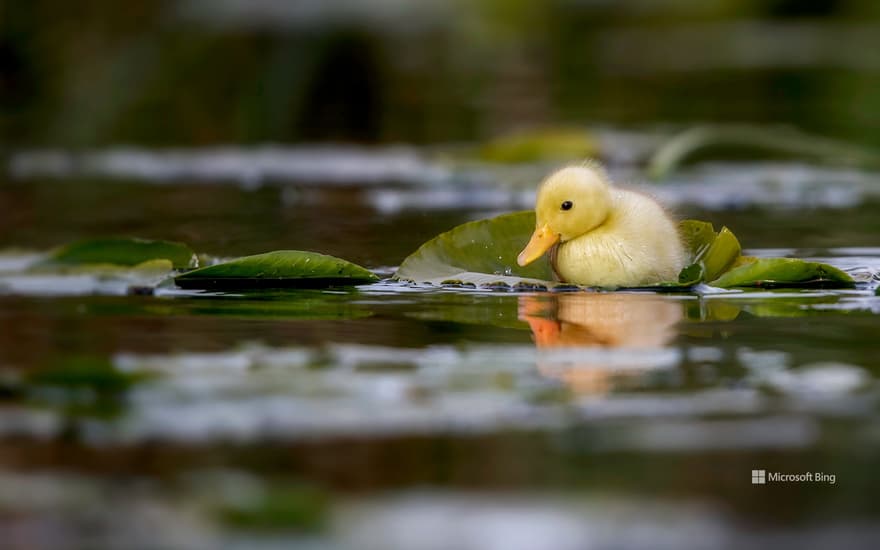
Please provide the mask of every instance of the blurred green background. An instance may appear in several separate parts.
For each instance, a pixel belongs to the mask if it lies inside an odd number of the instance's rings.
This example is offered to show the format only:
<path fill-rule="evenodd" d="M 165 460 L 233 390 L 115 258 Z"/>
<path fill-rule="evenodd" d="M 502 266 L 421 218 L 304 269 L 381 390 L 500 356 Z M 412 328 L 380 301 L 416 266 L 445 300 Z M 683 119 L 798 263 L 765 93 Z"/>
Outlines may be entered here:
<path fill-rule="evenodd" d="M 872 1 L 740 0 L 551 0 L 544 2 L 492 0 L 337 0 L 253 0 L 81 1 L 36 0 L 0 3 L 0 140 L 15 148 L 45 145 L 90 146 L 123 143 L 158 145 L 326 141 L 431 143 L 480 140 L 523 127 L 565 124 L 639 124 L 720 121 L 793 123 L 809 131 L 875 145 L 880 144 L 880 47 L 880 4 Z"/>

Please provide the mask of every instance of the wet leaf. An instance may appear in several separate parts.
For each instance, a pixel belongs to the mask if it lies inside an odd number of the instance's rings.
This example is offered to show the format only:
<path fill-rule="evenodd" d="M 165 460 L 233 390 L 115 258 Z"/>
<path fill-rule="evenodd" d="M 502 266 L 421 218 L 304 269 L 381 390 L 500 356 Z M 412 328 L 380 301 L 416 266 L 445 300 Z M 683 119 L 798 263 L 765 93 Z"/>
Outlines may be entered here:
<path fill-rule="evenodd" d="M 342 259 L 313 252 L 287 250 L 289 251 L 275 251 L 241 258 L 188 272 L 175 278 L 176 284 L 184 288 L 281 288 L 285 287 L 312 288 L 363 284 L 377 281 L 378 277 L 367 269 Z"/>
<path fill-rule="evenodd" d="M 513 134 L 492 140 L 485 144 L 479 151 L 479 157 L 483 160 L 498 163 L 523 163 L 545 161 L 567 161 L 580 160 L 590 157 L 595 157 L 599 151 L 598 143 L 583 129 L 555 128 Z"/>
<path fill-rule="evenodd" d="M 679 223 L 679 231 L 686 248 L 690 255 L 690 261 L 691 263 L 705 251 L 709 248 L 717 235 L 711 223 L 697 220 L 684 220 Z"/>
<path fill-rule="evenodd" d="M 687 266 L 681 270 L 678 280 L 678 284 L 688 286 L 696 284 L 704 280 L 704 268 L 700 263 L 695 263 Z"/>
<path fill-rule="evenodd" d="M 696 282 L 715 279 L 732 266 L 741 253 L 741 246 L 734 234 L 728 228 L 724 227 L 716 233 L 711 223 L 697 220 L 685 220 L 679 223 L 679 230 L 686 248 L 690 255 L 690 265 L 684 268 L 679 276 L 679 282 L 683 283 L 689 281 Z M 702 271 L 697 278 L 697 271 Z M 699 265 L 699 270 L 693 267 Z"/>
<path fill-rule="evenodd" d="M 516 264 L 516 256 L 529 238 L 534 228 L 534 212 L 526 211 L 463 224 L 429 241 L 404 260 L 395 276 L 398 279 L 449 286 L 536 290 L 568 286 L 555 280 L 547 254 L 523 269 Z M 741 246 L 734 234 L 725 227 L 716 233 L 711 223 L 694 220 L 680 222 L 680 232 L 692 261 L 680 272 L 677 280 L 639 287 L 659 291 L 673 292 L 687 290 L 700 282 L 711 281 L 713 286 L 819 286 L 851 284 L 852 280 L 848 275 L 829 265 L 792 259 L 758 259 L 741 256 Z"/>
<path fill-rule="evenodd" d="M 196 255 L 186 244 L 176 242 L 133 238 L 104 238 L 79 241 L 62 247 L 54 251 L 45 261 L 40 263 L 37 267 L 48 267 L 57 266 L 61 267 L 97 265 L 112 266 L 136 266 L 159 260 L 168 260 L 175 269 L 190 268 L 196 266 Z"/>
<path fill-rule="evenodd" d="M 734 234 L 726 227 L 723 227 L 711 244 L 705 251 L 696 258 L 697 262 L 701 263 L 704 269 L 704 280 L 713 280 L 717 278 L 729 268 L 730 268 L 741 254 L 741 246 Z"/>
<path fill-rule="evenodd" d="M 533 211 L 523 211 L 463 224 L 430 240 L 403 261 L 395 275 L 397 279 L 422 283 L 472 285 L 481 286 L 514 287 L 518 285 L 535 285 L 547 287 L 556 285 L 549 259 L 546 255 L 525 267 L 520 267 L 515 259 L 528 240 L 535 227 L 535 216 Z"/>
<path fill-rule="evenodd" d="M 716 279 L 708 283 L 712 286 L 726 288 L 742 286 L 822 286 L 841 287 L 853 285 L 853 279 L 846 273 L 830 265 L 789 258 L 751 258 L 739 265 L 734 267 Z"/>

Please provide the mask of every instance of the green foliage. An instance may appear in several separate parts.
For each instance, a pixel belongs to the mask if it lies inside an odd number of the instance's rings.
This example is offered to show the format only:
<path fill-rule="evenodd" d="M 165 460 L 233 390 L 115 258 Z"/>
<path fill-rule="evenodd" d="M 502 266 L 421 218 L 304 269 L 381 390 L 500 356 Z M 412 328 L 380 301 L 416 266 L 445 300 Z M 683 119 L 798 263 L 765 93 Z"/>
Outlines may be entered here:
<path fill-rule="evenodd" d="M 682 286 L 691 286 L 700 282 L 715 279 L 733 265 L 740 256 L 741 246 L 734 234 L 724 226 L 721 231 L 716 233 L 711 223 L 695 220 L 685 220 L 679 223 L 679 230 L 689 255 L 689 264 L 679 273 L 678 284 Z"/>
<path fill-rule="evenodd" d="M 524 211 L 467 223 L 441 234 L 423 245 L 403 262 L 395 275 L 396 279 L 442 285 L 499 288 L 546 289 L 563 286 L 555 279 L 549 259 L 546 255 L 523 269 L 516 264 L 516 257 L 534 229 L 534 212 Z M 680 222 L 680 232 L 689 255 L 689 263 L 681 272 L 677 280 L 650 285 L 644 288 L 670 291 L 685 290 L 703 281 L 718 287 L 785 285 L 849 286 L 854 282 L 847 274 L 829 265 L 795 259 L 766 259 L 742 258 L 740 242 L 726 226 L 717 233 L 711 223 L 694 220 Z"/>
<path fill-rule="evenodd" d="M 342 259 L 314 252 L 298 251 L 275 251 L 244 257 L 188 272 L 175 278 L 175 283 L 184 288 L 280 288 L 284 287 L 317 288 L 332 286 L 364 284 L 377 281 L 378 277 L 367 269 Z"/>
<path fill-rule="evenodd" d="M 79 241 L 57 249 L 37 267 L 61 267 L 103 265 L 132 267 L 158 260 L 165 260 L 171 263 L 172 267 L 178 269 L 190 268 L 196 265 L 196 257 L 193 251 L 185 244 L 167 241 L 132 238 L 117 238 L 113 237 Z"/>
<path fill-rule="evenodd" d="M 396 279 L 433 284 L 468 284 L 481 286 L 525 284 L 529 285 L 554 286 L 552 268 L 549 259 L 545 256 L 525 267 L 520 267 L 516 260 L 518 254 L 528 240 L 535 227 L 535 215 L 531 210 L 502 215 L 494 218 L 465 223 L 430 240 L 403 261 L 395 275 Z"/>
<path fill-rule="evenodd" d="M 725 288 L 747 286 L 853 286 L 853 280 L 848 274 L 830 265 L 789 258 L 750 258 L 731 269 L 716 279 L 710 281 L 709 285 Z"/>

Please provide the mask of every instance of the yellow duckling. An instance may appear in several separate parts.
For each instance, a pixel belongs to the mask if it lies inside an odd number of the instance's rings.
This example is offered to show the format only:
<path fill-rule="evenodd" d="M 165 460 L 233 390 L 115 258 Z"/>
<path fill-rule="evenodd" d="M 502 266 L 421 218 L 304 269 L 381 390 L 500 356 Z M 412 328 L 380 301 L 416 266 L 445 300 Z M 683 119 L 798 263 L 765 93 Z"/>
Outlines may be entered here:
<path fill-rule="evenodd" d="M 518 256 L 519 265 L 524 266 L 534 261 L 559 243 L 552 257 L 554 269 L 561 280 L 579 285 L 605 287 L 632 287 L 676 280 L 685 262 L 685 252 L 676 224 L 656 201 L 642 194 L 613 187 L 604 171 L 599 166 L 588 165 L 563 168 L 546 178 L 539 188 L 536 203 L 536 229 L 527 245 Z"/>

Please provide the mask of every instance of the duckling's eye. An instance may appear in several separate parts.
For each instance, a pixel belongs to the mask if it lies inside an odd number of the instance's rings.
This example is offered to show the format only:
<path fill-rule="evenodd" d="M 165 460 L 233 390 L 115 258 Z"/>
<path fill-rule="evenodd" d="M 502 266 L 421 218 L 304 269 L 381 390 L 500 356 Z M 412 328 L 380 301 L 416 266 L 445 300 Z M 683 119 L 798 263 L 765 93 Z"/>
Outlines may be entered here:
<path fill-rule="evenodd" d="M 561 209 L 565 211 L 569 210 L 573 207 L 573 203 L 570 201 L 564 201 L 561 205 Z"/>

